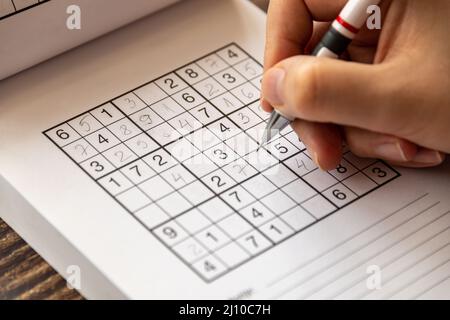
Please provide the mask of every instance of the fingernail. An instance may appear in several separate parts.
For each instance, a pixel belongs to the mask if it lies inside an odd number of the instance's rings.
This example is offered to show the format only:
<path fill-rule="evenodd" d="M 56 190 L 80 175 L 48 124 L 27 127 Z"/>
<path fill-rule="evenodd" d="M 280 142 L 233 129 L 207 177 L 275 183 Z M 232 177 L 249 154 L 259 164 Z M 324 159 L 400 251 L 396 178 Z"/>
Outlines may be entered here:
<path fill-rule="evenodd" d="M 325 171 L 323 167 L 321 166 L 320 161 L 318 155 L 318 153 L 313 151 L 313 153 L 312 151 L 313 160 L 316 164 L 321 170 Z"/>
<path fill-rule="evenodd" d="M 412 162 L 414 162 L 424 164 L 440 164 L 444 159 L 443 155 L 440 152 L 432 150 L 426 149 L 420 149 L 412 160 Z"/>
<path fill-rule="evenodd" d="M 263 98 L 271 104 L 274 105 L 282 105 L 284 101 L 283 102 L 282 95 L 282 84 L 285 77 L 285 70 L 278 68 L 272 68 L 267 71 L 264 76 L 263 81 Z"/>
<path fill-rule="evenodd" d="M 387 144 L 382 144 L 374 147 L 374 152 L 376 156 L 382 159 L 387 160 L 398 162 L 404 162 L 408 160 L 406 157 L 404 152 L 401 147 L 400 143 L 385 143 Z"/>

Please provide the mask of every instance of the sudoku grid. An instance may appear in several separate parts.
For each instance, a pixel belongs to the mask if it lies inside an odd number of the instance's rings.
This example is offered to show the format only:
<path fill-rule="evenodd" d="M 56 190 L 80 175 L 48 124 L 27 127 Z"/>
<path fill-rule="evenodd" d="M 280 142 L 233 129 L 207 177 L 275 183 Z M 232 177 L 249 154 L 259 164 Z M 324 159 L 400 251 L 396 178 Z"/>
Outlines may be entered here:
<path fill-rule="evenodd" d="M 0 20 L 4 19 L 11 16 L 23 11 L 30 9 L 36 6 L 44 3 L 49 1 L 51 0 L 0 0 Z"/>
<path fill-rule="evenodd" d="M 259 104 L 259 91 L 262 74 L 262 66 L 238 45 L 232 43 L 122 95 L 47 130 L 43 133 L 169 249 L 206 282 L 212 281 L 314 224 L 400 175 L 383 161 L 362 159 L 346 151 L 342 162 L 337 169 L 327 172 L 318 169 L 303 145 L 291 128 L 287 128 L 273 141 L 258 149 L 260 139 L 269 115 L 262 110 Z"/>

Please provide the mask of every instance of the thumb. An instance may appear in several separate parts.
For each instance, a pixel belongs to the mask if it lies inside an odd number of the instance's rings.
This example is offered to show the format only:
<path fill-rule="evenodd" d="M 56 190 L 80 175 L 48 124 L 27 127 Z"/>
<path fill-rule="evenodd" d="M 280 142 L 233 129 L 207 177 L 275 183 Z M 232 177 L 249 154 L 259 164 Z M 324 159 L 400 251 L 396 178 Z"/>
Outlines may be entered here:
<path fill-rule="evenodd" d="M 398 116 L 402 114 L 401 110 L 391 103 L 385 102 L 399 100 L 391 98 L 396 92 L 394 83 L 389 79 L 390 69 L 382 64 L 371 65 L 319 57 L 301 56 L 296 56 L 283 61 L 267 71 L 264 75 L 262 83 L 262 98 L 283 114 L 293 117 L 315 122 L 325 122 L 369 129 L 373 131 L 389 132 L 392 125 L 398 126 Z M 403 115 L 401 118 L 406 121 Z"/>

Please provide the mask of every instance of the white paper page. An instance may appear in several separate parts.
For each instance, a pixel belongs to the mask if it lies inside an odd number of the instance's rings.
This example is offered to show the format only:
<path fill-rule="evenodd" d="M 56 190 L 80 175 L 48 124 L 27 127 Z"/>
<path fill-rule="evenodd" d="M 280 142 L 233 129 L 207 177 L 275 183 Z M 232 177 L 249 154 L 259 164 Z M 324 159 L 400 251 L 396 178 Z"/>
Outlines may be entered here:
<path fill-rule="evenodd" d="M 131 1 L 111 0 L 20 0 L 0 0 L 0 62 L 0 79 L 4 78 L 99 36 L 174 3 L 178 0 L 135 0 Z M 80 30 L 71 30 L 66 25 L 66 21 L 73 15 L 73 11 L 67 11 L 69 6 L 78 6 L 80 10 Z"/>
<path fill-rule="evenodd" d="M 430 170 L 395 169 L 377 161 L 358 159 L 347 153 L 339 170 L 325 174 L 315 168 L 300 142 L 287 130 L 280 139 L 268 147 L 274 156 L 265 155 L 263 164 L 244 154 L 253 151 L 265 116 L 257 106 L 260 69 L 255 61 L 262 61 L 265 15 L 245 1 L 197 1 L 182 3 L 5 81 L 0 86 L 0 173 L 56 229 L 114 285 L 130 298 L 407 298 L 448 297 L 450 222 L 450 164 Z M 369 290 L 367 267 L 375 265 L 381 269 L 381 290 Z M 22 213 L 1 210 L 0 214 L 12 225 Z M 42 245 L 39 251 L 56 265 L 59 255 L 48 253 Z M 65 265 L 80 265 L 76 258 L 65 257 Z M 220 137 L 221 133 L 236 134 L 237 139 Z M 204 162 L 187 162 L 192 155 Z M 184 136 L 178 143 L 169 143 L 170 139 Z"/>

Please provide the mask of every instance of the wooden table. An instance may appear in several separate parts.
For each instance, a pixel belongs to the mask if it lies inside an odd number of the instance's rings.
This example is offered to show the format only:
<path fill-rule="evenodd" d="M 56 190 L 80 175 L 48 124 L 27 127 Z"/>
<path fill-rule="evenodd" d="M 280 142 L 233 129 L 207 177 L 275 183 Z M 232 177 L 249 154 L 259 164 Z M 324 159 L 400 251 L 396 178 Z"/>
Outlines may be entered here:
<path fill-rule="evenodd" d="M 77 291 L 68 288 L 64 279 L 23 240 L 0 218 L 0 299 L 84 299 Z M 250 0 L 266 11 L 268 0 Z"/>

